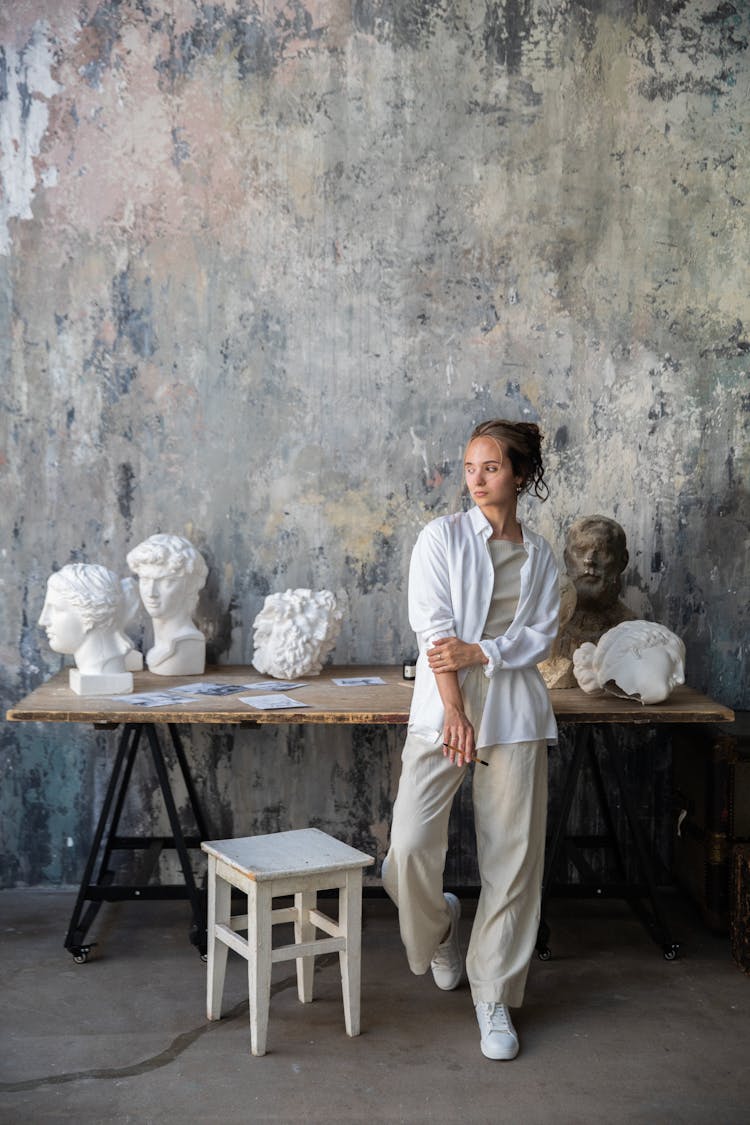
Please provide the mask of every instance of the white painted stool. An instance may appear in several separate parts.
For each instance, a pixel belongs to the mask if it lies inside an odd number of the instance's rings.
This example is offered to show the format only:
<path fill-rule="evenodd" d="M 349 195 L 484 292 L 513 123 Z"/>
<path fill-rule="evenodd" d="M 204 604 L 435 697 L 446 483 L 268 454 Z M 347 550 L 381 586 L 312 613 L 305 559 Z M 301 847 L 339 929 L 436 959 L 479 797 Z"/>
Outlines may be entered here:
<path fill-rule="evenodd" d="M 361 910 L 363 868 L 373 862 L 373 858 L 314 828 L 235 839 L 203 842 L 200 847 L 208 854 L 207 1019 L 219 1020 L 229 947 L 247 960 L 252 1055 L 265 1055 L 270 997 L 272 963 L 295 958 L 299 1001 L 312 1001 L 315 955 L 339 951 L 346 1030 L 350 1037 L 360 1033 Z M 339 917 L 337 922 L 317 909 L 317 892 L 329 889 L 339 890 Z M 272 925 L 292 921 L 295 926 L 295 942 L 272 949 Z M 233 886 L 247 895 L 247 914 L 231 917 L 231 890 Z M 273 897 L 293 895 L 294 907 L 273 910 Z M 323 930 L 329 937 L 316 940 L 315 929 Z M 238 935 L 238 930 L 247 930 L 247 941 Z"/>

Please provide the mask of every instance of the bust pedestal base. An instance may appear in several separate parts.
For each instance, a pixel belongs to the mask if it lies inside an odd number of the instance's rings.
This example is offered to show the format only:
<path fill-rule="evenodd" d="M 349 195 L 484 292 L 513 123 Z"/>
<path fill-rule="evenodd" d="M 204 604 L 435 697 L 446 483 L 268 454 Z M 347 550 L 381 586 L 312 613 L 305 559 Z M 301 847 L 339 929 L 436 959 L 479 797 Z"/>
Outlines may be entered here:
<path fill-rule="evenodd" d="M 90 674 L 82 673 L 77 669 L 71 669 L 69 675 L 69 685 L 72 691 L 80 695 L 101 695 L 124 694 L 133 692 L 133 677 L 132 672 L 99 674 Z"/>

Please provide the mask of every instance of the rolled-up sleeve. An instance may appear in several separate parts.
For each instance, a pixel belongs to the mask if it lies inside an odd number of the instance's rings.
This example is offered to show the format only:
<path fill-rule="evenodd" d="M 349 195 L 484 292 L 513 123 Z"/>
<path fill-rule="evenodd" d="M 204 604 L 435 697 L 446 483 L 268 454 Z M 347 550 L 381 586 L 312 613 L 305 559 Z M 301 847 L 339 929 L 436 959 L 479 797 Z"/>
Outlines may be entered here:
<path fill-rule="evenodd" d="M 448 554 L 439 530 L 433 525 L 428 525 L 419 534 L 412 553 L 409 572 L 408 599 L 410 624 L 417 637 L 420 652 L 426 651 L 436 638 L 457 635 L 451 593 Z"/>

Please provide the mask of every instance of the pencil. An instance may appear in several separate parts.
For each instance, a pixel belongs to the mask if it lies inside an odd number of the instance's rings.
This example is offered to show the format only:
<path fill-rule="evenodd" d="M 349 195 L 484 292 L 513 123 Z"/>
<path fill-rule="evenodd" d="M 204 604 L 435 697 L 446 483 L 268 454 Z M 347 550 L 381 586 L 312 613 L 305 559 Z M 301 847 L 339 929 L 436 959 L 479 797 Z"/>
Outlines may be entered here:
<path fill-rule="evenodd" d="M 451 747 L 448 743 L 443 743 L 443 746 L 445 749 L 452 750 L 456 753 L 460 754 L 464 756 L 462 751 L 457 748 Z M 480 759 L 476 756 L 473 761 L 483 765 L 488 766 L 489 764 L 486 760 Z"/>

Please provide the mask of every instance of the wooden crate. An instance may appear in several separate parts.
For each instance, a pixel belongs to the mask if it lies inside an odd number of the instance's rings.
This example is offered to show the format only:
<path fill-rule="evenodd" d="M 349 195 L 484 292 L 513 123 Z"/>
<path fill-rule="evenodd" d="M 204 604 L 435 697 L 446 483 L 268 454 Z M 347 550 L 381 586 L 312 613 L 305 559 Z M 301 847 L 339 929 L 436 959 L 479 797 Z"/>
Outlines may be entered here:
<path fill-rule="evenodd" d="M 746 973 L 750 973 L 750 844 L 743 843 L 734 845 L 732 858 L 730 904 L 730 936 L 732 957 L 739 968 Z"/>
<path fill-rule="evenodd" d="M 739 721 L 731 726 L 681 727 L 673 731 L 673 782 L 676 810 L 676 836 L 674 846 L 674 873 L 676 881 L 688 892 L 697 904 L 707 925 L 717 932 L 726 933 L 730 923 L 730 888 L 733 844 L 750 840 L 750 730 L 745 716 L 738 716 Z"/>

